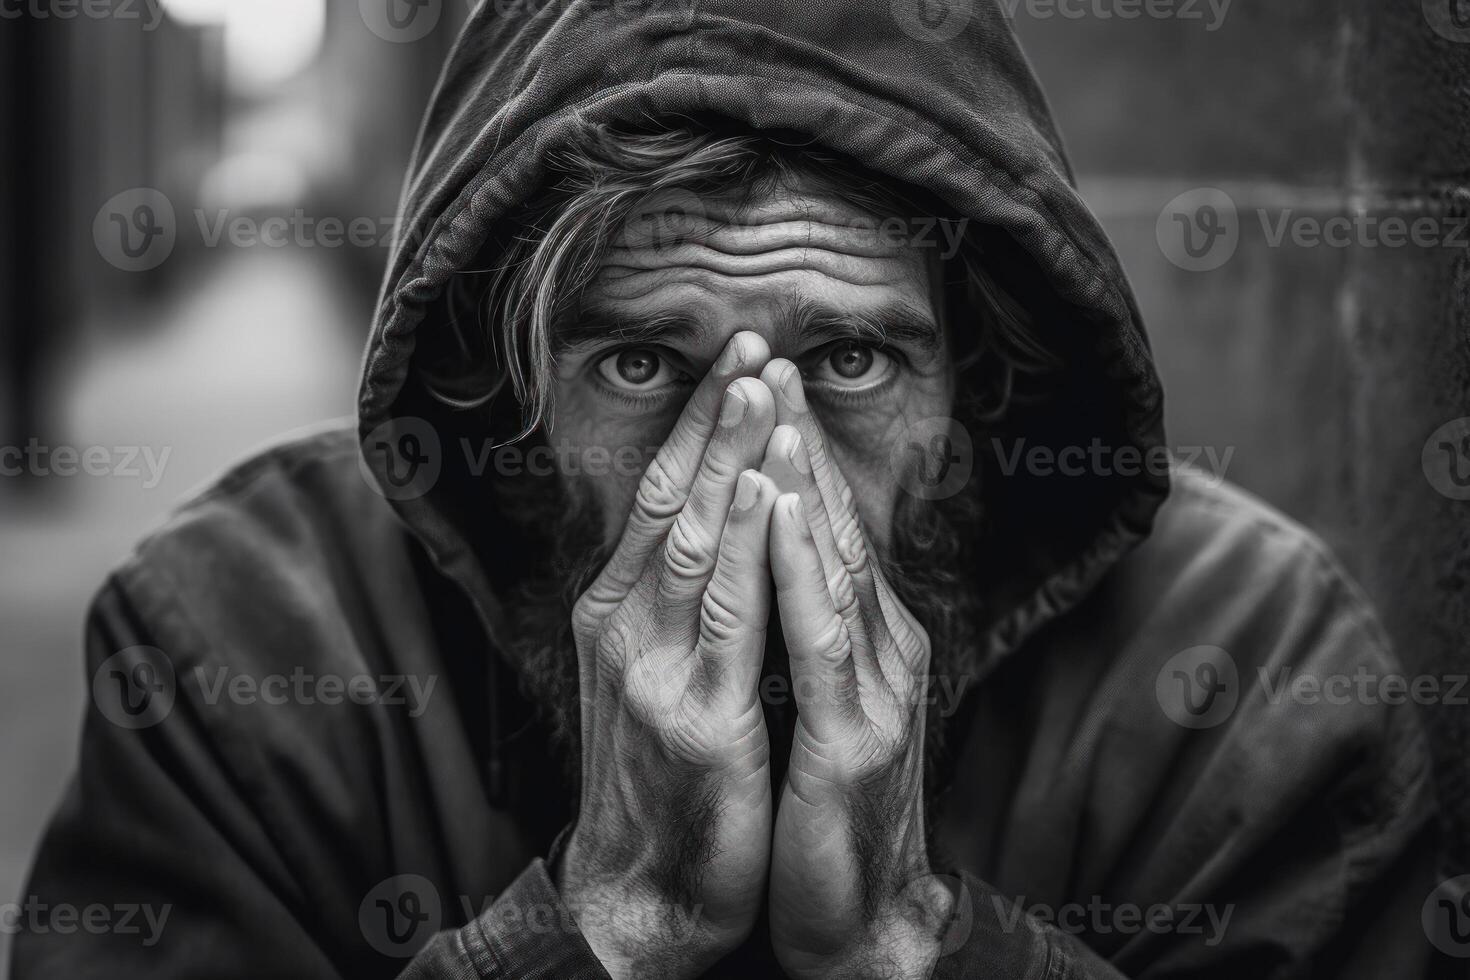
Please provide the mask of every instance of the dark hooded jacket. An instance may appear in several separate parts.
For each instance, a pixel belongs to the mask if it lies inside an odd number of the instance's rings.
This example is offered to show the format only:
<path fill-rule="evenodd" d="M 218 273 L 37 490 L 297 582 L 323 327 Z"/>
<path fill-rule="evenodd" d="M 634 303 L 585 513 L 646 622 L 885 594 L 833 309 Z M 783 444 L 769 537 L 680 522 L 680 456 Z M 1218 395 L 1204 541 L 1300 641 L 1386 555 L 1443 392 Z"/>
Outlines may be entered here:
<path fill-rule="evenodd" d="M 1042 95 L 998 6 L 900 0 L 565 0 L 538 9 L 482 5 L 465 28 L 429 110 L 404 194 L 399 235 L 365 359 L 357 427 L 327 427 L 251 459 L 186 506 L 108 579 L 92 610 L 85 644 L 92 691 L 78 773 L 40 849 L 27 893 L 48 908 L 134 908 L 133 929 L 64 929 L 53 911 L 27 921 L 15 943 L 16 980 L 107 978 L 581 977 L 603 975 L 547 871 L 575 805 L 507 656 L 505 595 L 524 563 L 521 531 L 483 507 L 488 495 L 451 436 L 464 421 L 438 417 L 414 380 L 415 348 L 443 321 L 446 282 L 483 259 L 501 218 L 539 188 L 548 153 L 594 123 L 709 114 L 758 130 L 795 131 L 936 197 L 998 238 L 1006 281 L 1069 365 L 1062 395 L 1017 417 L 1011 437 L 1052 452 L 1098 444 L 1156 460 L 1163 445 L 1161 391 L 1134 301 L 1107 239 L 1078 196 Z M 976 446 L 989 509 L 986 643 L 966 654 L 949 728 L 949 772 L 932 829 L 934 860 L 961 898 L 936 975 L 986 977 L 1410 977 L 1420 972 L 1427 947 L 1418 917 L 1432 884 L 1426 751 L 1411 706 L 1287 698 L 1258 677 L 1395 674 L 1397 663 L 1365 600 L 1312 535 L 1241 492 L 1190 468 L 1073 469 L 1004 466 L 1006 453 Z M 718 968 L 729 976 L 766 976 L 776 970 L 759 934 Z M 139 908 L 168 916 L 152 935 Z M 294 678 L 341 680 L 301 689 Z"/>

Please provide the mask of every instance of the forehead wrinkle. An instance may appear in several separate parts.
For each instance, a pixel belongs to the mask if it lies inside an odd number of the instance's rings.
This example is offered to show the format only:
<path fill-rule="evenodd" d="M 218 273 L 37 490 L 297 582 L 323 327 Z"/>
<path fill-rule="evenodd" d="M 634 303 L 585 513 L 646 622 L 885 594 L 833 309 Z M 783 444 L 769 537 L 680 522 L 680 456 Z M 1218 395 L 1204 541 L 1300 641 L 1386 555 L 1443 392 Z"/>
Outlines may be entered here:
<path fill-rule="evenodd" d="M 627 282 L 645 275 L 653 280 L 644 293 L 650 292 L 675 279 L 692 283 L 705 276 L 734 280 L 751 280 L 794 273 L 810 272 L 850 286 L 874 286 L 893 282 L 896 277 L 879 263 L 901 261 L 900 256 L 868 256 L 834 251 L 824 248 L 789 247 L 756 255 L 739 255 L 680 245 L 681 254 L 662 264 L 639 265 L 619 259 L 636 253 L 623 252 L 622 256 L 609 255 L 598 276 L 608 290 L 627 289 Z"/>

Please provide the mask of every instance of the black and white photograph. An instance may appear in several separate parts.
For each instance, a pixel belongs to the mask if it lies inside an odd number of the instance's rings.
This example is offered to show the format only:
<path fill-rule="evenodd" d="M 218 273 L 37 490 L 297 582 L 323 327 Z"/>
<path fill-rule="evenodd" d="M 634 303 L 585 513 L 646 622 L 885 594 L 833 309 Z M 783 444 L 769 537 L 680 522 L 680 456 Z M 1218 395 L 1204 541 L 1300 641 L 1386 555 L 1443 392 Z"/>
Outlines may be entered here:
<path fill-rule="evenodd" d="M 0 0 L 0 980 L 1450 980 L 1470 976 L 1470 0 Z"/>

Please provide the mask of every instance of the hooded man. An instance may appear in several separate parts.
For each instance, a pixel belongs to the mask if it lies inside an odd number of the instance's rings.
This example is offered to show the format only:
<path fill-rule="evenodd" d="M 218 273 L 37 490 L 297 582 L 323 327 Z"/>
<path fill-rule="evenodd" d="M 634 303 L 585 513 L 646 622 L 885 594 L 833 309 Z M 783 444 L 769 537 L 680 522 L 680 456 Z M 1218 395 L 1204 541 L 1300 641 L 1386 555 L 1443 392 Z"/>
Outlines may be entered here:
<path fill-rule="evenodd" d="M 110 579 L 95 603 L 87 640 L 93 691 L 79 774 L 39 853 L 16 946 L 17 977 L 919 977 L 1412 976 L 1427 958 L 1418 914 L 1433 886 L 1426 748 L 1409 706 L 1292 696 L 1289 678 L 1401 674 L 1367 603 L 1312 536 L 1242 493 L 1166 459 L 1159 381 L 1118 260 L 1076 193 L 1041 94 L 998 7 L 802 3 L 705 1 L 667 4 L 564 3 L 471 17 L 434 99 L 405 192 L 399 240 L 367 353 L 356 430 L 327 429 L 255 457 L 181 511 Z M 93 909 L 108 928 L 63 931 L 61 911 Z"/>

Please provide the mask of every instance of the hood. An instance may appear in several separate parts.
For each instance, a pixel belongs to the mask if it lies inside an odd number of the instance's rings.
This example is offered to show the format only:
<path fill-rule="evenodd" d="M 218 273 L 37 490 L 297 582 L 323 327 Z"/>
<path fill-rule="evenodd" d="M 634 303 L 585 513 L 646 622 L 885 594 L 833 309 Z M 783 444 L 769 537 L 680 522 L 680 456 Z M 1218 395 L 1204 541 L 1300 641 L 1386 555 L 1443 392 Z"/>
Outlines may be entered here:
<path fill-rule="evenodd" d="M 358 410 L 365 472 L 426 546 L 438 568 L 465 588 L 495 641 L 503 618 L 496 592 L 514 578 L 514 537 L 489 535 L 482 513 L 487 496 L 453 443 L 454 422 L 439 423 L 410 371 L 422 332 L 444 328 L 446 286 L 457 271 L 477 267 L 501 217 L 541 187 L 547 153 L 592 124 L 686 115 L 719 116 L 757 130 L 796 131 L 873 169 L 925 190 L 1005 242 L 1004 285 L 1029 308 L 1044 337 L 1066 360 L 1065 385 L 1046 406 L 1015 414 L 1005 443 L 977 438 L 975 465 L 986 473 L 987 539 L 982 552 L 995 558 L 985 586 L 992 622 L 970 672 L 976 678 L 1087 592 L 1116 560 L 1147 534 L 1169 487 L 1158 467 L 1079 475 L 1046 467 L 1014 469 L 1014 450 L 1100 446 L 1156 459 L 1163 445 L 1161 391 L 1134 300 L 1106 237 L 1078 195 L 1043 96 L 999 4 L 983 0 L 848 0 L 838 5 L 795 0 L 552 0 L 545 4 L 481 4 L 463 29 L 428 111 L 403 193 L 397 238 L 365 358 Z"/>

